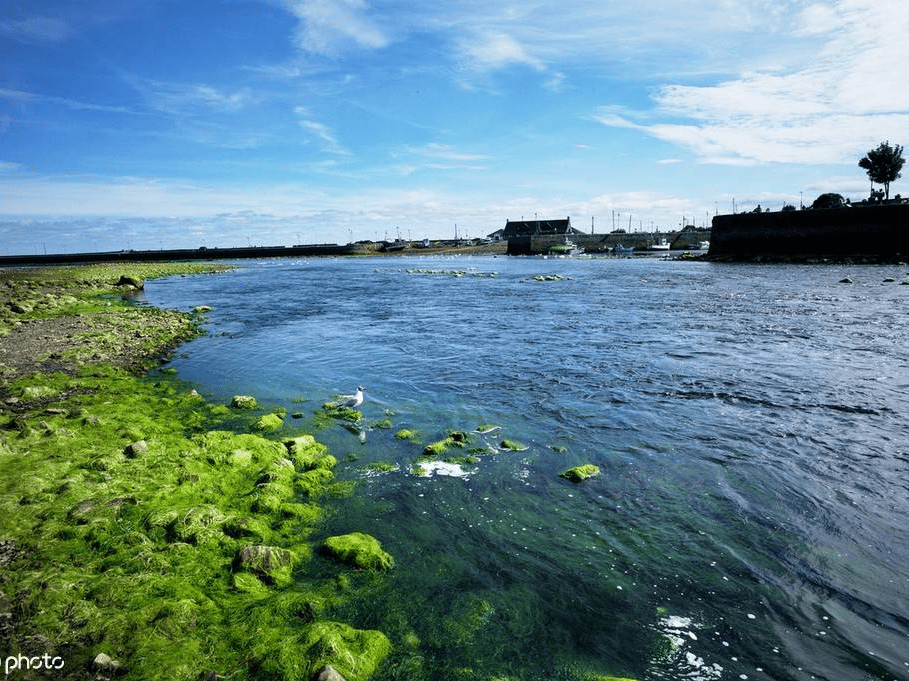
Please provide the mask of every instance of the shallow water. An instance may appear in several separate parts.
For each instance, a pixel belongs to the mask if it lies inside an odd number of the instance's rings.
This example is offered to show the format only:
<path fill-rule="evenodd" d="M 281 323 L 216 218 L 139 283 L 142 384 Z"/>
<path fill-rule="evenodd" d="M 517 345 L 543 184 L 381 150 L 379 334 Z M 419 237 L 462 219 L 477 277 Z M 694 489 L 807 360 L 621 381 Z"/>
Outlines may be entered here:
<path fill-rule="evenodd" d="M 339 502 L 327 532 L 372 532 L 397 561 L 374 602 L 352 605 L 348 621 L 388 632 L 397 648 L 380 678 L 577 678 L 584 671 L 652 679 L 909 679 L 909 429 L 904 400 L 909 381 L 909 286 L 899 285 L 909 270 L 897 267 L 723 265 L 655 259 L 598 260 L 483 257 L 259 261 L 227 274 L 148 281 L 146 299 L 156 306 L 184 309 L 211 304 L 206 336 L 184 346 L 172 366 L 215 402 L 241 392 L 310 416 L 323 402 L 366 386 L 364 434 L 334 426 L 318 434 L 340 461 L 337 476 L 357 480 L 357 495 Z M 474 464 L 430 467 L 426 477 L 411 473 L 422 446 L 393 437 L 401 427 L 419 430 L 423 444 L 482 424 L 501 426 L 491 434 L 471 434 L 471 447 L 489 446 Z M 576 485 L 558 477 L 569 466 L 590 462 L 599 466 L 603 475 Z M 363 469 L 372 462 L 398 463 L 401 470 L 376 475 Z M 496 445 L 506 436 L 528 446 L 523 452 L 501 451 Z M 553 273 L 564 280 L 535 282 L 533 275 Z"/>

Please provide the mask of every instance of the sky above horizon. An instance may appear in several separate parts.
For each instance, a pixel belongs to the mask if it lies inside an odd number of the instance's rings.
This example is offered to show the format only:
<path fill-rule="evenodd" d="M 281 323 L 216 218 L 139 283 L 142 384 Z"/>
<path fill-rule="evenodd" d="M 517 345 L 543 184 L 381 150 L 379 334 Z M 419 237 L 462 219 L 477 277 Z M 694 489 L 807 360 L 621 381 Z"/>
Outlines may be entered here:
<path fill-rule="evenodd" d="M 678 229 L 683 222 L 703 225 L 715 214 L 812 202 L 820 193 L 837 192 L 855 201 L 868 196 L 870 183 L 857 161 L 880 142 L 909 143 L 909 93 L 903 73 L 909 58 L 909 10 L 901 0 L 685 0 L 561 0 L 557 2 L 452 0 L 413 4 L 371 0 L 3 0 L 0 17 L 0 254 L 336 242 L 367 239 L 484 236 L 504 226 L 506 219 L 569 217 L 579 230 Z M 890 193 L 909 192 L 897 179 Z"/>

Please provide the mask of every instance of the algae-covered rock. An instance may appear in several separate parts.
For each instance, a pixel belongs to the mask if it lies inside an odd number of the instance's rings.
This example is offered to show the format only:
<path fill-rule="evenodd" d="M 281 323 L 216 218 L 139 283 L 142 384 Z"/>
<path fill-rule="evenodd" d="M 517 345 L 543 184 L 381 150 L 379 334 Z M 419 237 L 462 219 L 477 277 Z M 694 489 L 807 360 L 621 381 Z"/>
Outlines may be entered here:
<path fill-rule="evenodd" d="M 395 438 L 402 440 L 413 440 L 418 439 L 419 435 L 417 431 L 409 429 L 403 428 L 395 433 Z"/>
<path fill-rule="evenodd" d="M 323 552 L 335 559 L 362 569 L 387 569 L 392 567 L 394 563 L 393 557 L 382 549 L 379 541 L 370 535 L 358 532 L 348 534 L 329 537 L 325 540 L 322 546 Z"/>
<path fill-rule="evenodd" d="M 144 280 L 140 277 L 133 275 L 122 274 L 117 282 L 117 286 L 127 286 L 139 290 L 144 289 Z"/>
<path fill-rule="evenodd" d="M 278 586 L 285 586 L 290 585 L 292 572 L 296 559 L 295 555 L 289 550 L 277 547 L 260 545 L 253 545 L 242 548 L 234 561 L 235 568 L 249 571 Z"/>
<path fill-rule="evenodd" d="M 509 439 L 505 439 L 500 442 L 500 448 L 512 451 L 523 451 L 528 449 L 528 446 L 516 441 Z"/>
<path fill-rule="evenodd" d="M 591 464 L 584 464 L 569 469 L 561 473 L 560 476 L 573 482 L 579 482 L 589 478 L 600 475 L 600 470 L 598 466 Z"/>
<path fill-rule="evenodd" d="M 314 439 L 313 436 L 307 434 L 285 441 L 284 444 L 288 451 L 288 455 L 294 463 L 299 469 L 306 470 L 316 467 L 316 462 L 327 453 L 327 447 Z"/>
<path fill-rule="evenodd" d="M 309 663 L 309 671 L 305 678 L 312 678 L 329 665 L 348 681 L 367 681 L 390 652 L 391 644 L 387 637 L 381 632 L 372 630 L 358 630 L 344 623 L 328 621 L 320 621 L 312 624 L 300 639 L 300 645 Z"/>
<path fill-rule="evenodd" d="M 130 458 L 134 458 L 140 454 L 148 452 L 148 446 L 147 441 L 143 439 L 132 443 L 124 448 L 124 455 Z"/>
<path fill-rule="evenodd" d="M 262 416 L 257 419 L 252 426 L 253 430 L 260 432 L 272 432 L 278 430 L 283 427 L 283 418 L 278 414 L 274 413 L 270 413 Z"/>
<path fill-rule="evenodd" d="M 231 407 L 238 409 L 255 409 L 258 405 L 256 398 L 252 396 L 244 395 L 234 395 L 231 401 Z"/>
<path fill-rule="evenodd" d="M 267 542 L 273 533 L 267 524 L 257 517 L 234 517 L 226 520 L 223 525 L 223 529 L 224 533 L 231 537 L 247 539 L 252 539 L 261 542 Z"/>

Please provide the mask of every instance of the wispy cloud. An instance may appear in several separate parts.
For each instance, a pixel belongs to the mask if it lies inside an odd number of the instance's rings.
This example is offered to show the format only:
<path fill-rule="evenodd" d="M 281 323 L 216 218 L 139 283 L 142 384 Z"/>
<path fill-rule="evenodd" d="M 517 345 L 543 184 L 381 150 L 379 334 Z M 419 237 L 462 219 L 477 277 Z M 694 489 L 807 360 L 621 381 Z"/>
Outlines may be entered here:
<path fill-rule="evenodd" d="M 714 85 L 698 86 L 671 84 L 658 88 L 653 112 L 618 112 L 607 107 L 599 111 L 596 119 L 605 125 L 637 129 L 662 140 L 688 147 L 704 162 L 739 165 L 774 162 L 823 164 L 844 162 L 876 140 L 909 135 L 909 93 L 903 85 L 901 70 L 893 65 L 909 62 L 909 12 L 892 12 L 890 7 L 870 0 L 841 0 L 831 5 L 811 5 L 800 14 L 793 33 L 821 38 L 812 59 L 777 72 L 750 72 Z"/>
<path fill-rule="evenodd" d="M 393 154 L 402 161 L 395 167 L 397 172 L 403 175 L 410 175 L 421 170 L 458 170 L 477 171 L 485 169 L 484 162 L 492 158 L 487 155 L 478 153 L 461 151 L 452 146 L 435 142 L 419 146 L 410 146 Z"/>
<path fill-rule="evenodd" d="M 351 45 L 363 48 L 375 49 L 387 46 L 391 41 L 386 31 L 376 19 L 370 16 L 368 4 L 363 0 L 281 0 L 281 4 L 300 20 L 297 36 L 298 45 L 307 52 L 332 56 L 340 53 Z"/>
<path fill-rule="evenodd" d="M 84 111 L 95 111 L 109 113 L 136 113 L 127 107 L 116 105 L 109 105 L 83 101 L 62 97 L 18 90 L 0 89 L 0 98 L 22 105 L 37 103 L 43 103 L 62 106 L 71 110 Z"/>
<path fill-rule="evenodd" d="M 26 42 L 61 42 L 70 38 L 74 33 L 69 23 L 57 18 L 38 16 L 31 16 L 18 19 L 0 21 L 0 33 L 12 38 Z"/>
<path fill-rule="evenodd" d="M 206 84 L 192 83 L 181 83 L 144 79 L 131 74 L 123 74 L 123 79 L 139 93 L 149 107 L 158 111 L 173 114 L 183 114 L 202 111 L 225 113 L 237 112 L 256 100 L 247 87 L 231 91 L 219 89 Z"/>
<path fill-rule="evenodd" d="M 328 153 L 339 156 L 349 156 L 351 152 L 340 144 L 334 132 L 326 125 L 318 121 L 313 119 L 310 112 L 306 107 L 299 106 L 295 108 L 295 113 L 301 118 L 297 121 L 300 127 L 319 142 L 322 149 Z"/>

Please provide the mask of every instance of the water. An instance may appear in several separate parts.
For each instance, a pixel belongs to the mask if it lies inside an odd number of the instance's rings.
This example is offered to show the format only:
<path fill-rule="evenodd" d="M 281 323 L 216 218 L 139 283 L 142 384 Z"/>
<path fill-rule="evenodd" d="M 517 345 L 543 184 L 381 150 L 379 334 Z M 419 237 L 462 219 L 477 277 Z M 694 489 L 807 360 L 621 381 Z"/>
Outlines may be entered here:
<path fill-rule="evenodd" d="M 356 603 L 343 615 L 356 626 L 383 629 L 396 649 L 380 675 L 386 679 L 582 678 L 586 672 L 650 679 L 909 679 L 909 425 L 907 421 L 909 286 L 900 286 L 907 268 L 824 266 L 746 266 L 673 261 L 491 258 L 256 261 L 228 274 L 147 282 L 146 298 L 156 306 L 184 309 L 211 304 L 206 336 L 186 345 L 172 364 L 212 400 L 225 402 L 239 392 L 310 415 L 335 394 L 366 386 L 365 422 L 374 426 L 359 434 L 335 425 L 319 434 L 339 460 L 338 477 L 357 480 L 357 495 L 340 501 L 325 533 L 361 530 L 374 534 L 397 562 L 370 603 Z M 400 428 L 417 429 L 423 443 L 443 438 L 447 430 L 471 431 L 482 423 L 502 427 L 487 435 L 471 434 L 471 445 L 491 447 L 473 463 L 432 469 L 425 478 L 410 472 L 422 446 L 393 437 Z M 575 485 L 557 476 L 569 466 L 591 462 L 603 475 Z M 377 475 L 364 470 L 372 462 L 397 463 L 401 470 Z M 527 445 L 525 452 L 499 451 L 496 446 L 505 436 Z M 564 280 L 535 282 L 533 275 L 554 273 Z"/>

